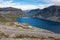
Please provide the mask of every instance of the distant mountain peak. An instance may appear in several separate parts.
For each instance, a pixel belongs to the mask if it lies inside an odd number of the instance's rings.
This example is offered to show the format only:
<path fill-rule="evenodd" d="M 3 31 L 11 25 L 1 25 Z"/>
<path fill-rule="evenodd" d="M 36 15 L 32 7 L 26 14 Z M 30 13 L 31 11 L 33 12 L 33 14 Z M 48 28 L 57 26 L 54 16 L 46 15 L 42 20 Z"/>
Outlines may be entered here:
<path fill-rule="evenodd" d="M 60 21 L 60 5 L 53 5 L 51 6 L 50 6 L 40 10 L 40 12 L 35 14 L 35 17 L 42 18 L 48 20 L 56 21 L 60 22 L 59 19 Z"/>
<path fill-rule="evenodd" d="M 46 8 L 60 8 L 60 5 L 53 5 L 48 7 Z"/>
<path fill-rule="evenodd" d="M 22 9 L 18 9 L 13 7 L 3 7 L 5 8 L 0 8 L 0 11 L 11 11 L 20 10 Z"/>
<path fill-rule="evenodd" d="M 60 7 L 60 5 L 51 5 L 53 6 L 49 6 L 52 7 Z"/>
<path fill-rule="evenodd" d="M 8 20 L 8 21 L 16 21 L 16 18 L 18 18 L 23 16 L 23 13 L 21 9 L 13 8 L 13 7 L 0 8 L 0 13 L 1 15 L 0 16 L 1 19 L 0 20 L 2 20 L 3 19 L 3 21 Z M 4 17 L 4 18 L 1 17 Z M 4 18 L 6 18 L 4 19 Z"/>

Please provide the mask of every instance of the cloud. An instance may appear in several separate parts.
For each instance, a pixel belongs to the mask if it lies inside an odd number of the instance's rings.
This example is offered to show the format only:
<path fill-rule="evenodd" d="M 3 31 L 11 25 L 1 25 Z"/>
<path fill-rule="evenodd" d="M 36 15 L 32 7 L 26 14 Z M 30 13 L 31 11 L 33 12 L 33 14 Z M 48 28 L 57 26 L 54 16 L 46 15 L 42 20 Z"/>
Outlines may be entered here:
<path fill-rule="evenodd" d="M 45 2 L 49 3 L 47 4 L 59 5 L 60 5 L 60 0 L 45 0 Z"/>
<path fill-rule="evenodd" d="M 38 3 L 37 5 L 29 4 L 24 4 L 24 2 L 18 2 L 16 3 L 12 0 L 0 0 L 0 7 L 12 7 L 19 8 L 23 10 L 29 10 L 39 8 L 41 9 L 47 7 L 51 5 L 60 5 L 60 0 L 43 0 L 45 1 L 39 0 L 29 0 L 31 1 L 35 1 L 33 2 Z M 41 1 L 46 3 L 47 4 L 40 3 L 37 2 L 41 2 Z"/>
<path fill-rule="evenodd" d="M 23 10 L 29 10 L 39 8 L 43 9 L 41 8 L 43 8 L 42 5 L 38 5 L 26 4 L 18 3 L 14 3 L 13 0 L 7 0 L 9 1 L 5 0 L 7 1 L 1 0 L 0 3 L 0 7 L 12 7 L 19 8 Z"/>

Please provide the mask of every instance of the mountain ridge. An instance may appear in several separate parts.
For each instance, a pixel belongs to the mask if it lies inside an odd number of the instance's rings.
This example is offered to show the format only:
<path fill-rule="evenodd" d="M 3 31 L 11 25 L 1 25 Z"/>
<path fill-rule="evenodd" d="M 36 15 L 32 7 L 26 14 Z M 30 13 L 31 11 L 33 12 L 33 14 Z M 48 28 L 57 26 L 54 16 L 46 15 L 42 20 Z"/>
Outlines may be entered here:
<path fill-rule="evenodd" d="M 4 19 L 2 17 L 6 18 L 3 20 L 14 21 L 12 22 L 16 21 L 16 18 L 24 16 L 23 15 L 23 13 L 21 9 L 19 9 L 11 7 L 6 7 L 8 8 L 0 8 L 0 16 L 1 16 L 0 20 Z"/>
<path fill-rule="evenodd" d="M 27 10 L 26 12 L 25 10 L 21 10 L 21 9 L 13 8 L 13 7 L 0 8 L 0 15 L 1 17 L 5 17 L 5 19 L 9 19 L 10 20 L 10 19 L 12 20 L 13 19 L 16 21 L 16 18 L 23 17 L 25 16 L 25 17 L 37 17 L 37 18 L 41 18 L 46 20 L 57 21 L 57 22 L 60 22 L 60 6 L 59 5 L 52 5 L 52 6 L 47 7 L 43 9 L 33 9 L 33 10 Z M 13 18 L 11 19 L 11 18 Z"/>
<path fill-rule="evenodd" d="M 59 6 L 55 5 L 54 5 L 47 7 L 43 9 L 40 9 L 39 14 L 38 12 L 33 16 L 32 17 L 42 18 L 42 19 L 55 21 L 60 22 L 60 6 L 58 5 Z M 32 12 L 32 14 L 33 14 L 33 13 Z"/>

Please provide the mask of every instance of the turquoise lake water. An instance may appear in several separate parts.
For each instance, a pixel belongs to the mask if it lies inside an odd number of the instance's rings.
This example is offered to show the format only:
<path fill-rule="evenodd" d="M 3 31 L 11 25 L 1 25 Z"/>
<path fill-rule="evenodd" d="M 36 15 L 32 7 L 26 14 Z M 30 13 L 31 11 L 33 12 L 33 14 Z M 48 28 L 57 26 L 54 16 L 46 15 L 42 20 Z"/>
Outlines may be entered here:
<path fill-rule="evenodd" d="M 58 22 L 51 21 L 38 18 L 31 18 L 27 17 L 23 17 L 21 18 L 17 18 L 17 22 L 22 23 L 27 23 L 32 26 L 33 26 L 44 29 L 52 31 L 56 33 L 59 33 L 60 35 L 60 23 Z"/>

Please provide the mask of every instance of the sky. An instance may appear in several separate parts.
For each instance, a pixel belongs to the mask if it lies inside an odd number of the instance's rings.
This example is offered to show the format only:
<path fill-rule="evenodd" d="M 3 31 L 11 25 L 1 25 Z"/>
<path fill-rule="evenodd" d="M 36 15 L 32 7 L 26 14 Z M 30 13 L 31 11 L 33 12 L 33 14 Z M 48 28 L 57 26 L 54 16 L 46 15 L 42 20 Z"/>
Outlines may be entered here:
<path fill-rule="evenodd" d="M 29 10 L 38 8 L 42 9 L 49 6 L 54 5 L 60 5 L 60 0 L 0 0 L 0 7 L 11 7 L 18 8 L 24 10 Z"/>

